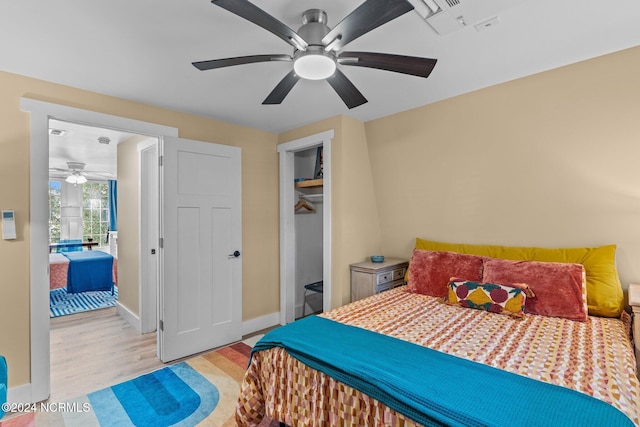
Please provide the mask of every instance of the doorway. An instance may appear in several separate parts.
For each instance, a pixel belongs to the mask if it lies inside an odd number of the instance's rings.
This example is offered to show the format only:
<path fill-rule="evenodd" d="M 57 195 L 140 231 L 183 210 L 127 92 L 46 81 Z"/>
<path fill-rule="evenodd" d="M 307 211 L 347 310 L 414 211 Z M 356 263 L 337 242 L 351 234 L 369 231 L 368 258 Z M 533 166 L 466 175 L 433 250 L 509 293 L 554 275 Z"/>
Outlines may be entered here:
<path fill-rule="evenodd" d="M 292 323 L 296 317 L 296 288 L 301 284 L 297 283 L 296 274 L 297 270 L 295 216 L 294 206 L 298 202 L 294 186 L 295 174 L 295 154 L 310 149 L 322 148 L 323 158 L 323 172 L 321 192 L 322 198 L 322 279 L 323 283 L 322 302 L 322 311 L 331 309 L 332 258 L 331 243 L 331 144 L 334 134 L 334 130 L 328 131 L 284 143 L 278 145 L 280 173 L 279 179 L 280 199 L 280 324 Z"/>
<path fill-rule="evenodd" d="M 157 139 L 126 132 L 49 118 L 48 160 L 50 197 L 49 222 L 50 260 L 49 269 L 52 304 L 51 313 L 52 318 L 116 305 L 118 297 L 117 208 L 117 199 L 121 199 L 126 228 L 136 227 L 138 211 L 137 164 L 126 159 L 118 169 L 118 150 L 132 158 L 139 140 L 155 140 Z M 104 273 L 92 275 L 87 272 L 78 277 L 77 285 L 83 289 L 92 290 L 99 285 L 99 293 L 67 293 L 67 274 L 70 264 L 68 259 L 74 255 L 83 256 L 99 255 L 104 252 L 110 254 L 112 259 L 103 258 L 103 262 L 112 261 L 113 265 L 108 278 Z M 124 273 L 137 269 L 138 255 L 133 258 L 125 257 Z M 60 242 L 74 242 L 82 242 L 82 246 L 60 246 Z M 104 288 L 110 281 L 113 272 L 114 293 Z M 124 191 L 118 192 L 117 182 L 124 183 Z M 90 249 L 91 253 L 77 254 L 69 252 L 86 252 Z M 88 277 L 93 277 L 90 287 Z M 124 253 L 131 254 L 131 248 Z"/>
<path fill-rule="evenodd" d="M 30 112 L 30 238 L 30 288 L 31 302 L 30 306 L 31 328 L 30 345 L 31 355 L 31 384 L 20 388 L 18 400 L 28 402 L 35 402 L 47 399 L 50 393 L 50 341 L 48 279 L 47 267 L 48 263 L 48 199 L 47 186 L 42 184 L 48 182 L 48 131 L 50 118 L 73 123 L 79 123 L 138 134 L 159 137 L 164 135 L 177 136 L 178 130 L 175 128 L 83 110 L 26 98 L 21 98 L 20 106 L 22 111 Z M 147 307 L 141 307 L 141 315 Z"/>

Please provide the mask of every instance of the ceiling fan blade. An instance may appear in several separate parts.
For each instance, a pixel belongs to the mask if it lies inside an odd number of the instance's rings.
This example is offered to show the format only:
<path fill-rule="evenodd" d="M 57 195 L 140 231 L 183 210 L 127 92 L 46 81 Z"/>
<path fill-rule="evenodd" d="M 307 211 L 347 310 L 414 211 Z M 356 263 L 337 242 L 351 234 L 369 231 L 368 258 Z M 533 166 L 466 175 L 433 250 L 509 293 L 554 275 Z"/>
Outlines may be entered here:
<path fill-rule="evenodd" d="M 86 174 L 93 175 L 109 177 L 113 176 L 113 174 L 109 172 L 105 171 L 83 171 L 82 174 Z"/>
<path fill-rule="evenodd" d="M 412 75 L 425 78 L 429 76 L 436 64 L 437 59 L 399 55 L 368 52 L 342 52 L 338 58 L 338 62 L 343 65 L 366 67 Z"/>
<path fill-rule="evenodd" d="M 297 49 L 305 51 L 308 45 L 307 42 L 294 31 L 283 23 L 250 2 L 246 0 L 212 0 L 212 3 L 269 31 Z"/>
<path fill-rule="evenodd" d="M 350 110 L 369 101 L 365 98 L 362 94 L 344 74 L 340 70 L 336 69 L 335 73 L 331 77 L 327 78 L 327 81 L 333 88 Z"/>
<path fill-rule="evenodd" d="M 192 63 L 195 67 L 202 71 L 226 67 L 238 65 L 262 62 L 279 61 L 291 61 L 292 59 L 291 55 L 275 54 L 269 55 L 256 55 L 237 57 L 212 60 L 200 61 Z"/>
<path fill-rule="evenodd" d="M 284 77 L 262 103 L 263 105 L 267 105 L 280 104 L 295 85 L 299 81 L 300 77 L 292 70 Z"/>
<path fill-rule="evenodd" d="M 322 43 L 326 46 L 331 44 L 331 50 L 337 51 L 350 42 L 372 30 L 414 9 L 414 7 L 406 0 L 367 0 L 346 17 L 323 37 Z"/>

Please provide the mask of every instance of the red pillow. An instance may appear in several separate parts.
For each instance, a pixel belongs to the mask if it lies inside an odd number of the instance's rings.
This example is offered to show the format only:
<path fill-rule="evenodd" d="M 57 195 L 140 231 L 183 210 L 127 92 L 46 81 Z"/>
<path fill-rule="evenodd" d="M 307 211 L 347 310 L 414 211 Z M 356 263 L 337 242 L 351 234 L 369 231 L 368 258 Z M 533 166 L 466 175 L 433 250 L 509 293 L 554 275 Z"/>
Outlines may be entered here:
<path fill-rule="evenodd" d="M 447 294 L 448 285 L 450 277 L 460 277 L 472 281 L 482 281 L 483 257 L 444 251 L 432 251 L 428 250 L 414 249 L 410 263 L 407 281 L 409 291 L 436 297 L 445 297 Z"/>
<path fill-rule="evenodd" d="M 512 283 L 516 282 L 528 284 L 536 296 L 526 300 L 525 312 L 540 315 L 566 318 L 572 320 L 587 321 L 587 310 L 585 301 L 586 283 L 584 269 L 581 264 L 529 261 L 518 261 L 490 258 L 485 258 L 484 263 L 483 283 Z"/>

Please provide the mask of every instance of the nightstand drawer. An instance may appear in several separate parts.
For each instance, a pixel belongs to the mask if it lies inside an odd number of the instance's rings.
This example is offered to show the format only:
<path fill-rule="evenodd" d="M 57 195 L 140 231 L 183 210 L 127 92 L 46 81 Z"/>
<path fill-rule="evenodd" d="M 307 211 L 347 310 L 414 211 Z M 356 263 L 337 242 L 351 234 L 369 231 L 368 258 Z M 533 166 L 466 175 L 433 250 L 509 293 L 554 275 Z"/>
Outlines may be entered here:
<path fill-rule="evenodd" d="M 376 288 L 375 293 L 379 293 L 385 291 L 386 291 L 392 288 L 392 282 L 388 282 L 386 283 L 377 285 Z"/>
<path fill-rule="evenodd" d="M 393 276 L 394 276 L 393 272 L 390 271 L 386 272 L 377 274 L 377 282 L 376 280 L 377 285 L 380 285 L 393 281 Z"/>
<path fill-rule="evenodd" d="M 397 280 L 404 279 L 406 269 L 404 268 L 400 268 L 393 271 L 393 276 L 392 280 Z"/>

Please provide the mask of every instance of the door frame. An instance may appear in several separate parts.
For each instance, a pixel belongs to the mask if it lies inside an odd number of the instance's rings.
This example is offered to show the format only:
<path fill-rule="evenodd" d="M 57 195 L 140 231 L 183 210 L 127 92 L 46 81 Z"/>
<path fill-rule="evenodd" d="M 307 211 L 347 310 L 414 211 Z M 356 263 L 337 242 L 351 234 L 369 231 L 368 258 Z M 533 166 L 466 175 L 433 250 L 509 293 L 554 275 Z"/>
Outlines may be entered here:
<path fill-rule="evenodd" d="M 159 140 L 155 137 L 137 144 L 138 157 L 139 211 L 140 256 L 139 281 L 140 285 L 139 292 L 140 332 L 144 334 L 156 331 L 158 322 L 158 297 L 159 261 L 160 257 L 159 250 L 160 220 L 159 213 L 160 209 L 159 172 Z M 149 253 L 154 248 L 156 252 L 155 257 L 151 257 Z M 147 277 L 153 277 L 156 279 L 149 281 Z M 155 266 L 150 260 L 155 258 Z M 149 164 L 145 160 L 150 160 Z"/>
<path fill-rule="evenodd" d="M 280 230 L 280 323 L 284 325 L 295 321 L 295 270 L 296 266 L 295 239 L 295 213 L 293 208 L 295 204 L 294 173 L 294 154 L 299 151 L 321 146 L 323 146 L 323 312 L 331 308 L 332 279 L 331 214 L 331 142 L 334 136 L 334 130 L 330 130 L 280 144 L 276 147 L 279 154 Z"/>
<path fill-rule="evenodd" d="M 177 128 L 65 106 L 24 97 L 20 97 L 20 110 L 30 113 L 30 175 L 29 192 L 30 210 L 29 214 L 30 288 L 30 384 L 18 387 L 12 400 L 26 402 L 36 402 L 46 400 L 50 394 L 50 336 L 48 268 L 48 196 L 47 187 L 48 177 L 49 137 L 48 133 L 49 119 L 54 119 L 98 127 L 112 129 L 154 137 L 161 139 L 163 135 L 178 136 Z"/>

